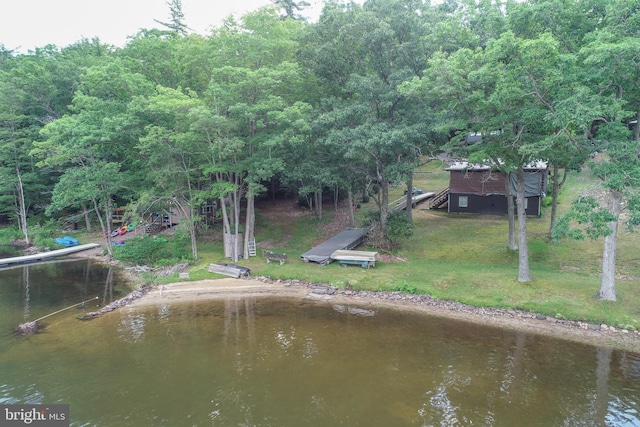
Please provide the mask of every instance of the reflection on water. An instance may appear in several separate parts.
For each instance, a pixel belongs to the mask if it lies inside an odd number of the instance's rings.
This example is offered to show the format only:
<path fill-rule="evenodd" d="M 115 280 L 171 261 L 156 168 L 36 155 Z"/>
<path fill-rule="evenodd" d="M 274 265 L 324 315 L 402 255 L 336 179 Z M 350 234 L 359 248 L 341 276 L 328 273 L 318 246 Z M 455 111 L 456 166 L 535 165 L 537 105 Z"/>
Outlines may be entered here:
<path fill-rule="evenodd" d="M 2 349 L 3 339 L 10 339 L 14 328 L 21 323 L 34 320 L 66 307 L 97 297 L 90 305 L 77 307 L 90 310 L 113 301 L 129 291 L 125 281 L 120 279 L 113 268 L 97 264 L 89 259 L 84 260 L 70 260 L 22 265 L 0 269 L 0 350 Z M 59 321 L 65 315 L 48 318 L 41 323 L 46 325 Z M 78 313 L 76 309 L 65 313 L 68 317 Z"/>
<path fill-rule="evenodd" d="M 10 338 L 10 346 L 0 347 L 0 403 L 25 402 L 70 403 L 73 425 L 120 426 L 171 426 L 194 425 L 219 426 L 516 426 L 640 426 L 640 358 L 638 354 L 591 347 L 547 338 L 390 310 L 346 305 L 325 305 L 315 302 L 253 298 L 230 298 L 224 301 L 177 305 L 166 304 L 144 309 L 124 308 L 87 323 L 66 317 L 40 335 Z M 24 297 L 20 296 L 17 311 L 22 315 Z"/>

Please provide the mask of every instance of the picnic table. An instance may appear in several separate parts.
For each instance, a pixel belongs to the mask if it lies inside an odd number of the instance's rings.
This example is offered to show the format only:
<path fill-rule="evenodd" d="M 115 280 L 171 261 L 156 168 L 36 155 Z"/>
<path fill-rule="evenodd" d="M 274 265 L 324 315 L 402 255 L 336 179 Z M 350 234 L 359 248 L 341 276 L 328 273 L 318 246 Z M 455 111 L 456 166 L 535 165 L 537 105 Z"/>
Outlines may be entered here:
<path fill-rule="evenodd" d="M 268 264 L 272 261 L 277 261 L 282 265 L 286 262 L 287 258 L 287 254 L 280 254 L 267 250 L 263 250 L 262 255 L 263 253 L 263 258 L 265 258 Z"/>

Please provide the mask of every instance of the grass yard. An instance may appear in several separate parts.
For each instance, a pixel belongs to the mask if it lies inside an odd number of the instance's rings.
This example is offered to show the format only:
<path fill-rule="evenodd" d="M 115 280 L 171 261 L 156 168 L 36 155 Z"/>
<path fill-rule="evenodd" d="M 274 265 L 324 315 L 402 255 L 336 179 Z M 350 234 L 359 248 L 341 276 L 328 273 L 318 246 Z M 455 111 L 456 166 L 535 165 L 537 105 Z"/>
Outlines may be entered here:
<path fill-rule="evenodd" d="M 508 228 L 506 216 L 463 214 L 449 214 L 444 211 L 430 211 L 423 205 L 414 210 L 414 234 L 394 254 L 384 254 L 384 260 L 369 270 L 353 266 L 343 267 L 336 263 L 325 266 L 301 262 L 300 255 L 346 226 L 346 210 L 335 211 L 329 202 L 325 203 L 323 220 L 319 220 L 310 212 L 290 201 L 263 201 L 258 204 L 257 232 L 258 257 L 239 261 L 241 265 L 251 268 L 253 275 L 284 279 L 296 279 L 364 290 L 400 290 L 429 294 L 434 297 L 479 306 L 521 309 L 560 318 L 600 323 L 635 329 L 640 328 L 640 295 L 639 291 L 640 244 L 634 234 L 621 229 L 618 242 L 617 284 L 618 302 L 603 302 L 596 299 L 600 281 L 602 241 L 563 241 L 555 244 L 548 239 L 549 207 L 541 217 L 528 219 L 530 265 L 533 282 L 522 284 L 517 282 L 518 254 L 506 248 Z M 433 161 L 420 168 L 414 179 L 414 185 L 425 191 L 438 192 L 448 186 L 448 175 L 440 161 Z M 220 241 L 200 245 L 200 262 L 190 269 L 192 279 L 211 278 L 206 267 L 212 262 L 225 262 Z M 597 186 L 597 181 L 587 172 L 570 177 L 562 192 L 560 211 L 566 210 L 574 197 Z M 259 256 L 261 248 L 288 254 L 287 264 L 267 263 Z M 390 200 L 402 197 L 404 187 L 392 188 Z M 373 199 L 358 211 L 359 218 L 366 209 L 375 209 Z"/>

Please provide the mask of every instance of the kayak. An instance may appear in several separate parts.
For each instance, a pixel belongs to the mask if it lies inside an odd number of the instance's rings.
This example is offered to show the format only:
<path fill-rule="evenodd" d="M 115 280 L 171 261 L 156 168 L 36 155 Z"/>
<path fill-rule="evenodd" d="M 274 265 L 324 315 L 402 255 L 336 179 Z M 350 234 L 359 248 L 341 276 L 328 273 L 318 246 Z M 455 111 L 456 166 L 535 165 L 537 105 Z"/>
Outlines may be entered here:
<path fill-rule="evenodd" d="M 57 238 L 54 240 L 56 244 L 67 247 L 77 246 L 79 244 L 78 240 L 72 237 L 66 236 L 65 236 L 61 238 Z"/>

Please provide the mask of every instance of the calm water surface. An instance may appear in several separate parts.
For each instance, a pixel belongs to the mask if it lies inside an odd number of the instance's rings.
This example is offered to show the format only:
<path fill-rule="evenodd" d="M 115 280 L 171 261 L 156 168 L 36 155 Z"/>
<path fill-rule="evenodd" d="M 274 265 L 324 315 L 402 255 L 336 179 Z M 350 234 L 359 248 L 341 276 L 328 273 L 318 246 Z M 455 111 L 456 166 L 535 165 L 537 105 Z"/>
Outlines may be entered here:
<path fill-rule="evenodd" d="M 74 309 L 53 317 L 44 332 L 23 338 L 10 332 L 17 323 L 97 295 L 106 300 L 117 297 L 120 282 L 106 269 L 82 261 L 0 271 L 0 403 L 69 403 L 73 426 L 527 426 L 640 426 L 640 355 L 565 342 L 543 337 L 382 309 L 371 311 L 352 306 L 324 304 L 309 301 L 250 298 L 193 304 L 164 305 L 142 309 L 125 308 L 86 323 L 72 318 L 81 310 Z"/>

